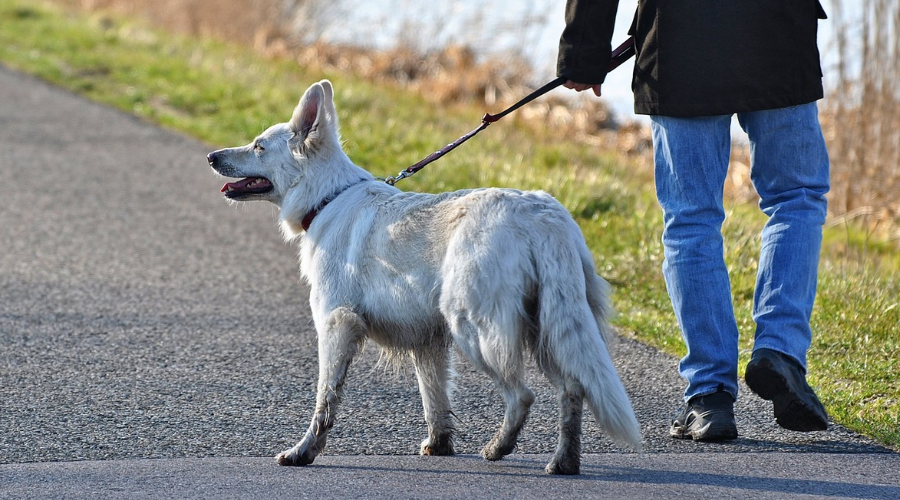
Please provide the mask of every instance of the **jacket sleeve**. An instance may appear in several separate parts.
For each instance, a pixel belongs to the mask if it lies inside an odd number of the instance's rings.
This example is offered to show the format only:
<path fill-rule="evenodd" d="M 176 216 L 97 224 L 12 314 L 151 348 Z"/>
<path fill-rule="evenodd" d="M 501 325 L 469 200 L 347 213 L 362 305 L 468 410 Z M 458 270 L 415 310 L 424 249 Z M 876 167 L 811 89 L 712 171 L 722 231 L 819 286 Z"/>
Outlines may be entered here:
<path fill-rule="evenodd" d="M 565 15 L 566 26 L 560 39 L 557 69 L 557 75 L 578 83 L 589 84 L 603 84 L 611 58 L 611 41 L 614 29 L 618 0 L 567 0 Z"/>

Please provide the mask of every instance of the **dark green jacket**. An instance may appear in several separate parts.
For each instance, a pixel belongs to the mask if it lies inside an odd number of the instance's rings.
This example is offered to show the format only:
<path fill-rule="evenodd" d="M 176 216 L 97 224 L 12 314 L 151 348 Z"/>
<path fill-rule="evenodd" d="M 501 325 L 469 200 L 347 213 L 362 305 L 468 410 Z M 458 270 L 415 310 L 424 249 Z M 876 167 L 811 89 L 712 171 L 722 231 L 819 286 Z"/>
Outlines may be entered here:
<path fill-rule="evenodd" d="M 632 84 L 635 98 L 635 113 L 642 114 L 677 116 L 697 116 L 727 114 L 785 107 L 812 102 L 823 97 L 822 76 L 816 39 L 818 20 L 827 18 L 819 0 L 639 0 L 631 30 L 637 47 Z M 561 37 L 557 73 L 578 83 L 595 84 L 604 82 L 610 57 L 612 32 L 619 0 L 568 0 L 566 8 L 566 27 Z M 633 66 L 626 64 L 619 71 Z"/>

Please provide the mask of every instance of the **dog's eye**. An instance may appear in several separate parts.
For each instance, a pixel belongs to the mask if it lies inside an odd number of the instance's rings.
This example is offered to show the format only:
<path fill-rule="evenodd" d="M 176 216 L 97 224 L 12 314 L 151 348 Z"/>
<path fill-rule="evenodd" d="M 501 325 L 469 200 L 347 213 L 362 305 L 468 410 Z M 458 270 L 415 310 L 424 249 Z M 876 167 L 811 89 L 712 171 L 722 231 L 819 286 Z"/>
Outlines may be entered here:
<path fill-rule="evenodd" d="M 253 148 L 254 151 L 258 153 L 265 151 L 265 149 L 261 144 L 257 143 L 256 143 Z"/>

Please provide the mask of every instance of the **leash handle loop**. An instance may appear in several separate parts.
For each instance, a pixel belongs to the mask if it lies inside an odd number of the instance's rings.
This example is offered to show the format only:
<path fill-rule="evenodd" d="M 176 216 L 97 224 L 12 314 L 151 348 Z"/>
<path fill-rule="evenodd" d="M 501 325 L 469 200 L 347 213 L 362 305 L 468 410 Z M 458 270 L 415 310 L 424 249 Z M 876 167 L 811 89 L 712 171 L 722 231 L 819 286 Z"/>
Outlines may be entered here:
<path fill-rule="evenodd" d="M 611 55 L 611 59 L 608 71 L 609 73 L 626 61 L 636 53 L 635 41 L 633 35 L 627 39 L 614 50 Z"/>

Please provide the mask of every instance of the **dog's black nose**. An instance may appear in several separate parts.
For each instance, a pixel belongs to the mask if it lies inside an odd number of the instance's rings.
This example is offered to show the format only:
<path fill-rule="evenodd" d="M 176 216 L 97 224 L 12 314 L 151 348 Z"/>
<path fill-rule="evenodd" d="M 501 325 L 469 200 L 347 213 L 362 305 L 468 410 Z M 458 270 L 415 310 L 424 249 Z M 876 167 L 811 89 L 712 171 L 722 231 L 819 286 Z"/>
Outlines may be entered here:
<path fill-rule="evenodd" d="M 216 153 L 214 152 L 212 152 L 207 155 L 207 159 L 210 166 L 213 166 L 214 163 L 216 158 Z"/>

